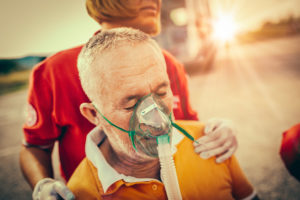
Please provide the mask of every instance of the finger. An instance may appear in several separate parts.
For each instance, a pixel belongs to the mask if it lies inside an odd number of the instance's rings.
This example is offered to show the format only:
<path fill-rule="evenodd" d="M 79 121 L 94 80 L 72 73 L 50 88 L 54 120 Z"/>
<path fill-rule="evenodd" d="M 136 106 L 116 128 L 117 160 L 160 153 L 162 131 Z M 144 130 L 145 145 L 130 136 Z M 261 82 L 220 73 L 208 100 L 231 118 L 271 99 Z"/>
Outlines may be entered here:
<path fill-rule="evenodd" d="M 197 140 L 197 144 L 195 141 L 194 146 L 199 151 L 206 151 L 211 149 L 216 148 L 222 145 L 227 141 L 230 141 L 229 134 L 227 130 L 223 128 L 224 129 L 219 129 L 216 131 L 212 137 L 208 135 L 207 136 L 203 136 Z"/>
<path fill-rule="evenodd" d="M 205 144 L 212 141 L 217 140 L 218 140 L 222 137 L 226 139 L 227 138 L 228 140 L 231 134 L 232 136 L 232 129 L 228 126 L 224 124 L 222 124 L 215 128 L 212 132 L 211 132 L 206 135 L 205 135 L 201 137 L 197 140 L 196 141 L 198 142 L 195 142 L 194 146 L 196 146 L 200 144 Z"/>
<path fill-rule="evenodd" d="M 224 135 L 226 132 L 227 136 L 228 134 L 233 132 L 233 131 L 232 127 L 227 124 L 223 123 L 221 124 L 217 127 L 215 128 L 217 129 L 213 130 L 211 134 L 217 136 Z"/>
<path fill-rule="evenodd" d="M 68 189 L 66 185 L 59 181 L 56 181 L 54 184 L 54 189 L 63 199 L 68 200 L 74 200 L 75 198 L 75 197 L 72 192 Z"/>
<path fill-rule="evenodd" d="M 227 141 L 227 139 L 226 137 L 221 137 L 217 139 L 216 139 L 201 145 L 195 146 L 195 151 L 196 153 L 200 153 L 206 151 L 208 151 L 222 147 Z M 228 142 L 232 142 L 230 141 L 228 141 Z"/>
<path fill-rule="evenodd" d="M 235 152 L 237 148 L 235 147 L 230 148 L 227 152 L 226 152 L 217 158 L 216 161 L 217 163 L 221 163 L 223 162 L 232 156 Z"/>
<path fill-rule="evenodd" d="M 222 124 L 222 120 L 216 119 L 212 119 L 210 120 L 209 120 L 205 126 L 204 132 L 205 134 L 209 134 L 215 130 L 219 126 Z"/>
<path fill-rule="evenodd" d="M 203 136 L 197 139 L 193 144 L 196 148 L 196 146 L 204 145 L 212 141 L 216 140 L 216 139 L 215 137 L 211 137 L 211 136 L 206 135 L 204 136 Z"/>
<path fill-rule="evenodd" d="M 232 142 L 230 141 L 226 141 L 228 142 L 225 142 L 222 146 L 215 148 L 211 150 L 202 152 L 200 155 L 202 158 L 207 159 L 214 156 L 221 155 L 227 152 L 230 147 L 232 146 Z"/>
<path fill-rule="evenodd" d="M 200 144 L 206 143 L 210 141 L 219 140 L 221 138 L 225 138 L 227 140 L 231 139 L 233 134 L 232 131 L 231 127 L 230 127 L 225 124 L 222 124 L 219 126 L 214 130 L 210 133 L 209 133 L 205 136 L 210 138 L 209 139 L 204 136 L 199 138 L 198 141 L 199 145 Z"/>
<path fill-rule="evenodd" d="M 215 140 L 211 142 L 201 146 L 195 147 L 195 152 L 199 154 L 201 153 L 202 155 L 201 158 L 203 155 L 203 158 L 207 157 L 208 158 L 214 156 L 219 154 L 217 153 L 224 153 L 222 152 L 227 151 L 232 144 L 232 141 L 227 141 L 226 138 L 220 138 L 219 140 Z M 202 153 L 204 153 L 205 152 L 209 152 L 209 155 L 205 156 Z"/>

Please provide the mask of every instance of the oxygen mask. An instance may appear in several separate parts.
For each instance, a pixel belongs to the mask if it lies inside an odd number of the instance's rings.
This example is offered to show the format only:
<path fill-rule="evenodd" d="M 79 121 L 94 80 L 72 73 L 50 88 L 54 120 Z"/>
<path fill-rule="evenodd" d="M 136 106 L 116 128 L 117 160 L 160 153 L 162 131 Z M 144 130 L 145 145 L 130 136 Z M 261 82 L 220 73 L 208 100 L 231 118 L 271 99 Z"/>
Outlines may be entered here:
<path fill-rule="evenodd" d="M 151 94 L 142 98 L 136 105 L 132 116 L 130 122 L 130 129 L 132 142 L 136 149 L 145 153 L 149 156 L 154 157 L 158 157 L 157 145 L 158 141 L 157 142 L 158 137 L 164 136 L 170 138 L 171 136 L 172 128 L 171 113 L 168 108 L 158 96 L 153 94 Z"/>
<path fill-rule="evenodd" d="M 194 141 L 194 138 L 187 133 L 187 132 L 172 121 L 172 113 L 164 103 L 159 96 L 152 93 L 150 93 L 139 100 L 136 104 L 132 115 L 129 124 L 129 131 L 122 128 L 114 124 L 109 120 L 99 111 L 95 105 L 94 106 L 104 119 L 111 125 L 124 132 L 128 133 L 133 146 L 136 151 L 142 152 L 149 156 L 154 157 L 158 157 L 158 152 L 157 148 L 159 142 L 170 143 L 172 135 L 172 127 L 176 128 L 189 138 Z"/>

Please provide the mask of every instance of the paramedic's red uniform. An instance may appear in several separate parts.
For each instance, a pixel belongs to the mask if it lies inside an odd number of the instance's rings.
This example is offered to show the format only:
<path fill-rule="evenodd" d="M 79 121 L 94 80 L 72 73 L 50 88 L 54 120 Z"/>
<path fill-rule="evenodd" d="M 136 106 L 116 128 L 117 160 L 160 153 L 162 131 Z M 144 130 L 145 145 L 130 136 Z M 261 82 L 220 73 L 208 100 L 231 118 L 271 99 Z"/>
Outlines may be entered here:
<path fill-rule="evenodd" d="M 80 83 L 76 65 L 77 61 L 77 57 L 82 47 L 81 46 L 62 51 L 48 58 L 34 67 L 31 77 L 29 89 L 29 94 L 28 101 L 30 110 L 29 115 L 29 119 L 23 128 L 25 137 L 25 144 L 29 145 L 48 146 L 59 140 L 59 152 L 62 171 L 62 175 L 68 180 L 71 175 L 81 160 L 85 157 L 84 148 L 86 135 L 94 126 L 85 119 L 80 113 L 79 107 L 81 103 L 89 101 L 82 89 Z M 171 84 L 171 88 L 174 95 L 174 114 L 176 119 L 180 119 L 197 120 L 197 113 L 190 108 L 186 75 L 182 65 L 175 60 L 175 58 L 165 51 L 163 51 L 167 66 L 167 70 Z"/>
<path fill-rule="evenodd" d="M 300 180 L 300 123 L 299 123 L 283 133 L 282 144 L 281 142 L 280 153 L 281 157 L 286 167 L 292 176 L 293 175 L 299 182 Z"/>

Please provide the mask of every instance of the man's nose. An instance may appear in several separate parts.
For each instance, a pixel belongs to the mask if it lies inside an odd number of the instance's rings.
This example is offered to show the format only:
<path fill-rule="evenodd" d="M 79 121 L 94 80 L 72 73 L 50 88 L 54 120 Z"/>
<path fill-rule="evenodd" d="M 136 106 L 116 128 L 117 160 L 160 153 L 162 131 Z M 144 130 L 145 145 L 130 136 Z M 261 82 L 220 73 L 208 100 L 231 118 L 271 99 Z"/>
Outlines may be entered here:
<path fill-rule="evenodd" d="M 160 111 L 160 110 L 156 108 L 154 109 L 148 113 L 149 115 L 148 117 L 149 121 L 144 125 L 148 126 L 148 130 L 150 131 L 151 135 L 155 136 L 164 135 L 162 134 L 167 134 L 169 130 L 169 123 L 170 123 L 168 119 L 165 114 Z"/>

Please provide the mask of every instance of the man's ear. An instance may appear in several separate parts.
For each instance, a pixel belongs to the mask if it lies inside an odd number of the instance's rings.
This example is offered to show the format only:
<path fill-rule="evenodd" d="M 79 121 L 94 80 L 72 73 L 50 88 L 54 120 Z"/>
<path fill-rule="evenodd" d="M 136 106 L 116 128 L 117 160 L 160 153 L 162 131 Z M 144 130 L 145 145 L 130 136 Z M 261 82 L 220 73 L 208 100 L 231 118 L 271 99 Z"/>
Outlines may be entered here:
<path fill-rule="evenodd" d="M 80 111 L 83 116 L 93 124 L 97 126 L 99 124 L 99 120 L 97 114 L 97 113 L 93 105 L 91 104 L 93 103 L 82 103 L 80 106 Z"/>

